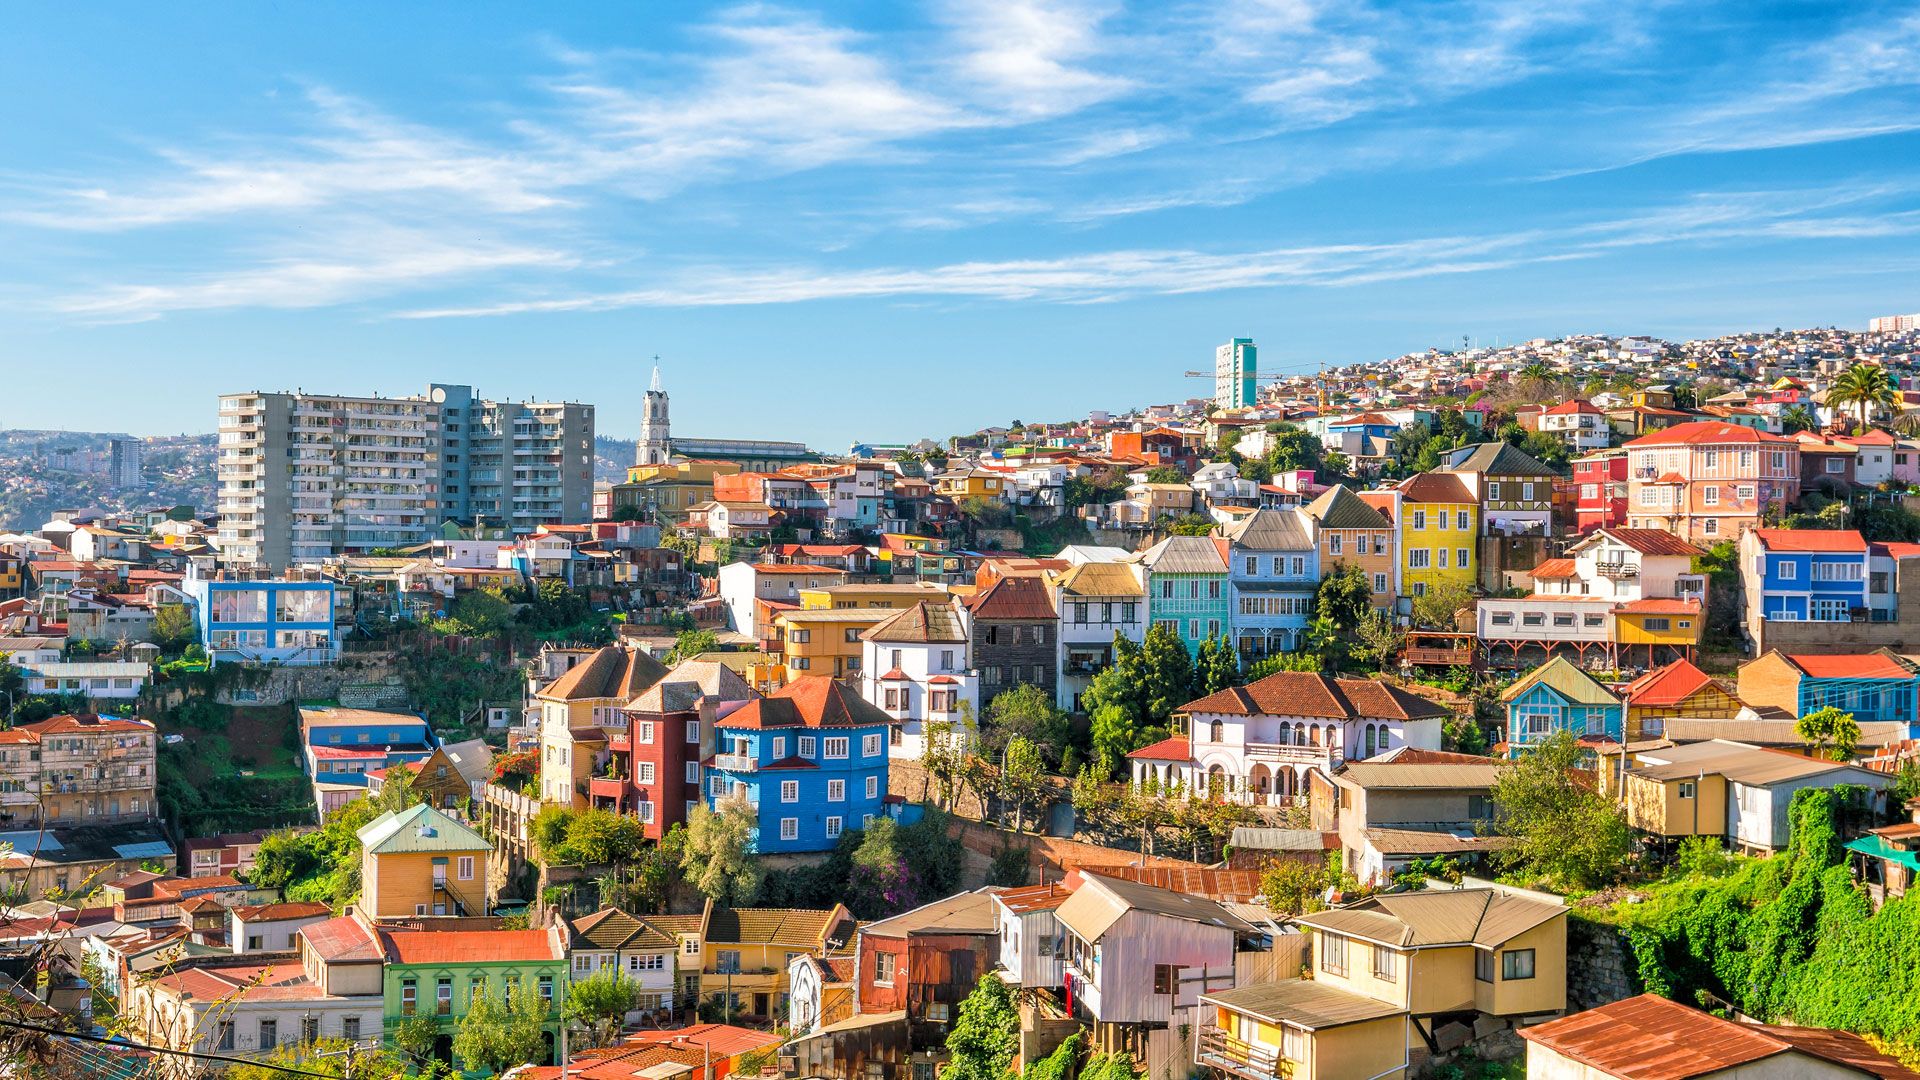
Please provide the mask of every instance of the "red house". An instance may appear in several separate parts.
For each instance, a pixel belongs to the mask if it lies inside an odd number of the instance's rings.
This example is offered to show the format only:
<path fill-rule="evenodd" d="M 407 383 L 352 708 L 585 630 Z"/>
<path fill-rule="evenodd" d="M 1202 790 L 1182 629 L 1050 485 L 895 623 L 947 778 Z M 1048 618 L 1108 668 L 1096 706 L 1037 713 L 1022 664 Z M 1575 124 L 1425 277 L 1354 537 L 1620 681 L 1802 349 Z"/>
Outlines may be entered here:
<path fill-rule="evenodd" d="M 1627 518 L 1628 455 L 1623 447 L 1595 452 L 1572 460 L 1573 480 L 1576 487 L 1576 530 L 1583 535 L 1597 528 L 1625 526 Z"/>
<path fill-rule="evenodd" d="M 713 723 L 758 696 L 743 677 L 722 663 L 685 660 L 625 706 L 626 728 L 611 738 L 609 774 L 588 779 L 591 805 L 638 817 L 649 839 L 660 839 L 674 823 L 684 823 L 700 798 L 700 762 L 713 751 Z"/>
<path fill-rule="evenodd" d="M 953 1017 L 982 974 L 992 970 L 998 956 L 998 919 L 992 897 L 1001 890 L 990 887 L 951 896 L 860 928 L 857 952 L 858 973 L 855 990 L 855 1012 L 866 1015 L 905 1011 L 911 1051 L 943 1047 Z"/>

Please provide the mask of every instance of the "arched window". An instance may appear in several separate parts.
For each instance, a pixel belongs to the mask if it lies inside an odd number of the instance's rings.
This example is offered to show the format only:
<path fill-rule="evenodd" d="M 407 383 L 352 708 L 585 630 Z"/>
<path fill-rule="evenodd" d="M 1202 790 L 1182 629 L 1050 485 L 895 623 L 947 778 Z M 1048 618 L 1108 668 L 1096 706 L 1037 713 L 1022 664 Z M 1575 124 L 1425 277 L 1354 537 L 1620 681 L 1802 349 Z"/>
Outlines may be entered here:
<path fill-rule="evenodd" d="M 1364 757 L 1371 758 L 1377 752 L 1377 736 L 1375 724 L 1366 724 L 1364 730 Z"/>
<path fill-rule="evenodd" d="M 1307 736 L 1306 725 L 1302 722 L 1297 722 L 1293 725 L 1294 743 L 1303 746 L 1307 744 Z"/>
<path fill-rule="evenodd" d="M 1381 724 L 1379 727 L 1379 750 L 1384 753 L 1391 748 L 1391 737 L 1389 725 Z"/>
<path fill-rule="evenodd" d="M 1214 743 L 1220 743 L 1224 741 L 1223 736 L 1224 725 L 1222 721 L 1216 719 L 1210 722 L 1210 741 Z"/>
<path fill-rule="evenodd" d="M 1318 724 L 1313 724 L 1310 730 L 1311 744 L 1316 747 L 1322 745 L 1322 727 Z"/>

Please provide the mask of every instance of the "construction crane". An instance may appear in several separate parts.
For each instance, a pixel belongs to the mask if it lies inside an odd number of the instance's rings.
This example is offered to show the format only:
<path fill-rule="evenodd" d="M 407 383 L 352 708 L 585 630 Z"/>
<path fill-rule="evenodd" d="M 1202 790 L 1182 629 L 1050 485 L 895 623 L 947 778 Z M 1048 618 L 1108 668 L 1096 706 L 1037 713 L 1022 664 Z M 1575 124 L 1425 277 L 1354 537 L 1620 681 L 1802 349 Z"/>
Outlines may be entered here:
<path fill-rule="evenodd" d="M 1313 378 L 1317 391 L 1319 412 L 1326 413 L 1330 407 L 1326 379 L 1326 364 L 1320 363 Z M 1256 382 L 1279 382 L 1305 373 L 1299 372 L 1291 373 L 1272 373 L 1256 374 L 1250 377 Z M 1211 380 L 1216 378 L 1216 373 L 1211 371 L 1187 370 L 1183 376 L 1190 378 L 1203 378 Z"/>

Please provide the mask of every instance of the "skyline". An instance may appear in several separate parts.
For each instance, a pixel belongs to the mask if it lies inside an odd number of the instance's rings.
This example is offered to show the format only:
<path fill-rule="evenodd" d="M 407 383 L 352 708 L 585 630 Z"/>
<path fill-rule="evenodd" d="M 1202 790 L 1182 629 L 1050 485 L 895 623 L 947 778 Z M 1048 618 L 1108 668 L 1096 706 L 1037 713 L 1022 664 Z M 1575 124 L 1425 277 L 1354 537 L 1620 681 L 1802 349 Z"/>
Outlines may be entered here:
<path fill-rule="evenodd" d="M 1690 338 L 1769 326 L 1843 325 L 1920 308 L 1908 240 L 1920 226 L 1920 6 L 1882 3 L 1829 11 L 1649 3 L 1322 5 L 1302 0 L 1166 7 L 955 2 L 922 7 L 736 5 L 651 24 L 618 3 L 534 14 L 506 5 L 271 11 L 221 4 L 167 14 L 124 7 L 35 15 L 0 37 L 0 89 L 16 107 L 0 120 L 0 251 L 0 356 L 17 374 L 0 427 L 45 427 L 74 401 L 74 376 L 134 434 L 213 430 L 216 394 L 250 389 L 405 395 L 448 381 L 500 398 L 591 402 L 602 434 L 633 438 L 653 355 L 659 354 L 678 432 L 800 440 L 827 450 L 1195 396 L 1216 344 L 1251 336 L 1268 373 L 1377 359 L 1435 345 L 1599 332 Z"/>

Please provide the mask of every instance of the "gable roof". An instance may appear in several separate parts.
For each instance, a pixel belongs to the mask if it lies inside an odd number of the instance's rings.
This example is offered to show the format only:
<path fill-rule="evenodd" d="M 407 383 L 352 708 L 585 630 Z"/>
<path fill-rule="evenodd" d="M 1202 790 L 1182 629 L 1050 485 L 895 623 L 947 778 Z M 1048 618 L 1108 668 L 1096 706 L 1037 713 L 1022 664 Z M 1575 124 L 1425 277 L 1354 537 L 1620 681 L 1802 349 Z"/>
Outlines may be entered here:
<path fill-rule="evenodd" d="M 969 640 L 960 608 L 953 602 L 930 603 L 922 599 L 887 618 L 862 633 L 861 638 L 866 641 L 909 644 L 964 643 Z"/>
<path fill-rule="evenodd" d="M 1871 1076 L 1895 1080 L 1920 1080 L 1920 1076 L 1879 1052 L 1858 1035 L 1840 1031 L 1767 1025 L 1728 1020 L 1652 994 L 1644 994 L 1519 1030 L 1521 1037 L 1602 1073 L 1627 1080 L 1684 1080 L 1717 1074 L 1794 1050 Z"/>
<path fill-rule="evenodd" d="M 597 948 L 612 950 L 621 950 L 648 947 L 670 949 L 677 946 L 677 937 L 651 925 L 647 921 L 615 908 L 609 907 L 576 920 L 571 924 L 577 938 Z"/>
<path fill-rule="evenodd" d="M 1366 789 L 1437 790 L 1476 790 L 1490 788 L 1498 777 L 1499 766 L 1490 758 L 1479 758 L 1470 762 L 1429 763 L 1416 760 L 1402 761 L 1370 759 L 1346 763 L 1334 776 Z"/>
<path fill-rule="evenodd" d="M 1172 736 L 1127 754 L 1130 759 L 1143 760 L 1186 761 L 1191 759 L 1188 739 L 1183 736 Z"/>
<path fill-rule="evenodd" d="M 719 725 L 730 728 L 835 727 L 881 727 L 894 723 L 889 716 L 840 681 L 824 675 L 805 675 L 794 680 L 765 696 L 752 701 L 727 716 Z"/>
<path fill-rule="evenodd" d="M 1223 1006 L 1237 1013 L 1269 1022 L 1317 1031 L 1404 1014 L 1407 1010 L 1392 1004 L 1313 980 L 1286 978 L 1203 994 L 1202 1001 Z"/>
<path fill-rule="evenodd" d="M 1866 553 L 1869 545 L 1858 530 L 1794 529 L 1771 529 L 1757 528 L 1751 532 L 1764 549 L 1776 552 L 1817 553 Z"/>
<path fill-rule="evenodd" d="M 841 907 L 826 909 L 758 908 L 716 907 L 712 911 L 703 936 L 709 942 L 728 944 L 768 944 L 818 948 L 823 937 L 839 922 L 852 917 Z"/>
<path fill-rule="evenodd" d="M 1344 485 L 1336 485 L 1306 505 L 1303 510 L 1324 528 L 1333 529 L 1384 530 L 1390 528 L 1390 522 L 1378 509 L 1370 505 Z"/>
<path fill-rule="evenodd" d="M 1632 448 L 1678 445 L 1729 443 L 1759 444 L 1764 443 L 1792 444 L 1794 440 L 1772 435 L 1748 426 L 1720 421 L 1701 420 L 1677 424 L 1632 440 L 1625 445 Z"/>
<path fill-rule="evenodd" d="M 1785 659 L 1808 677 L 1820 679 L 1836 678 L 1914 678 L 1914 671 L 1886 652 L 1820 655 L 1802 654 L 1782 654 Z"/>
<path fill-rule="evenodd" d="M 750 700 L 756 693 L 741 675 L 726 664 L 708 660 L 690 659 L 681 662 L 627 705 L 629 710 L 659 714 L 682 712 L 697 709 L 701 700 L 740 701 Z"/>
<path fill-rule="evenodd" d="M 1049 591 L 1043 578 L 1021 574 L 1000 577 L 984 591 L 967 602 L 969 609 L 976 619 L 999 620 L 1054 620 L 1056 616 Z"/>
<path fill-rule="evenodd" d="M 1661 529 L 1640 529 L 1605 526 L 1595 530 L 1571 549 L 1577 551 L 1589 546 L 1602 536 L 1610 538 L 1644 555 L 1672 555 L 1695 556 L 1705 553 L 1697 546 L 1674 534 Z"/>
<path fill-rule="evenodd" d="M 1234 546 L 1252 551 L 1293 551 L 1310 549 L 1315 544 L 1310 530 L 1294 510 L 1259 509 L 1231 525 L 1224 532 Z"/>
<path fill-rule="evenodd" d="M 1055 583 L 1065 596 L 1144 596 L 1144 589 L 1128 565 L 1114 562 L 1085 562 L 1077 565 L 1055 579 Z"/>
<path fill-rule="evenodd" d="M 1378 680 L 1334 677 L 1314 672 L 1278 672 L 1246 685 L 1228 688 L 1181 706 L 1179 712 L 1318 717 L 1341 719 L 1386 719 L 1409 720 L 1450 716 L 1444 707 Z"/>
<path fill-rule="evenodd" d="M 1056 918 L 1085 941 L 1096 942 L 1129 911 L 1137 910 L 1198 924 L 1230 930 L 1236 934 L 1249 933 L 1253 928 L 1216 902 L 1137 882 L 1080 870 L 1082 884 L 1056 911 Z"/>
<path fill-rule="evenodd" d="M 1220 547 L 1211 537 L 1175 535 L 1166 538 L 1140 554 L 1139 560 L 1155 573 L 1217 574 L 1226 572 L 1228 568 Z"/>
<path fill-rule="evenodd" d="M 1460 889 L 1377 895 L 1348 906 L 1299 916 L 1296 923 L 1402 948 L 1469 944 L 1492 948 L 1568 912 L 1566 907 L 1488 889 Z"/>
<path fill-rule="evenodd" d="M 1458 464 L 1447 466 L 1438 471 L 1453 473 L 1479 473 L 1494 476 L 1559 476 L 1559 472 L 1504 440 L 1477 444 L 1471 453 L 1460 460 Z"/>
<path fill-rule="evenodd" d="M 1417 474 L 1401 482 L 1396 488 L 1406 501 L 1421 503 L 1444 503 L 1473 504 L 1477 502 L 1457 474 L 1436 471 Z"/>
<path fill-rule="evenodd" d="M 472 829 L 429 805 L 423 803 L 398 812 L 390 811 L 361 827 L 356 834 L 365 852 L 375 854 L 489 851 L 490 843 Z"/>
<path fill-rule="evenodd" d="M 1571 703 L 1593 705 L 1620 705 L 1620 701 L 1602 685 L 1563 656 L 1554 658 L 1515 683 L 1502 693 L 1502 701 L 1509 702 L 1514 701 L 1537 685 L 1546 685 Z"/>
<path fill-rule="evenodd" d="M 382 930 L 377 932 L 387 963 L 410 965 L 465 963 L 521 963 L 565 960 L 565 950 L 550 932 L 544 929 L 514 930 Z"/>
<path fill-rule="evenodd" d="M 1714 683 L 1712 678 L 1690 661 L 1682 659 L 1644 674 L 1627 685 L 1624 692 L 1625 701 L 1637 706 L 1676 706 L 1700 690 Z"/>
<path fill-rule="evenodd" d="M 622 703 L 629 701 L 651 686 L 667 673 L 665 666 L 643 651 L 604 646 L 549 684 L 535 696 L 555 700 L 574 701 L 592 699 L 616 699 Z"/>
<path fill-rule="evenodd" d="M 373 934 L 354 916 L 342 916 L 303 928 L 298 932 L 316 956 L 329 963 L 377 962 L 383 958 L 383 952 Z"/>
<path fill-rule="evenodd" d="M 993 897 L 1001 890 L 990 887 L 953 895 L 861 927 L 861 934 L 885 937 L 906 937 L 918 934 L 991 934 L 997 932 L 998 920 Z"/>

